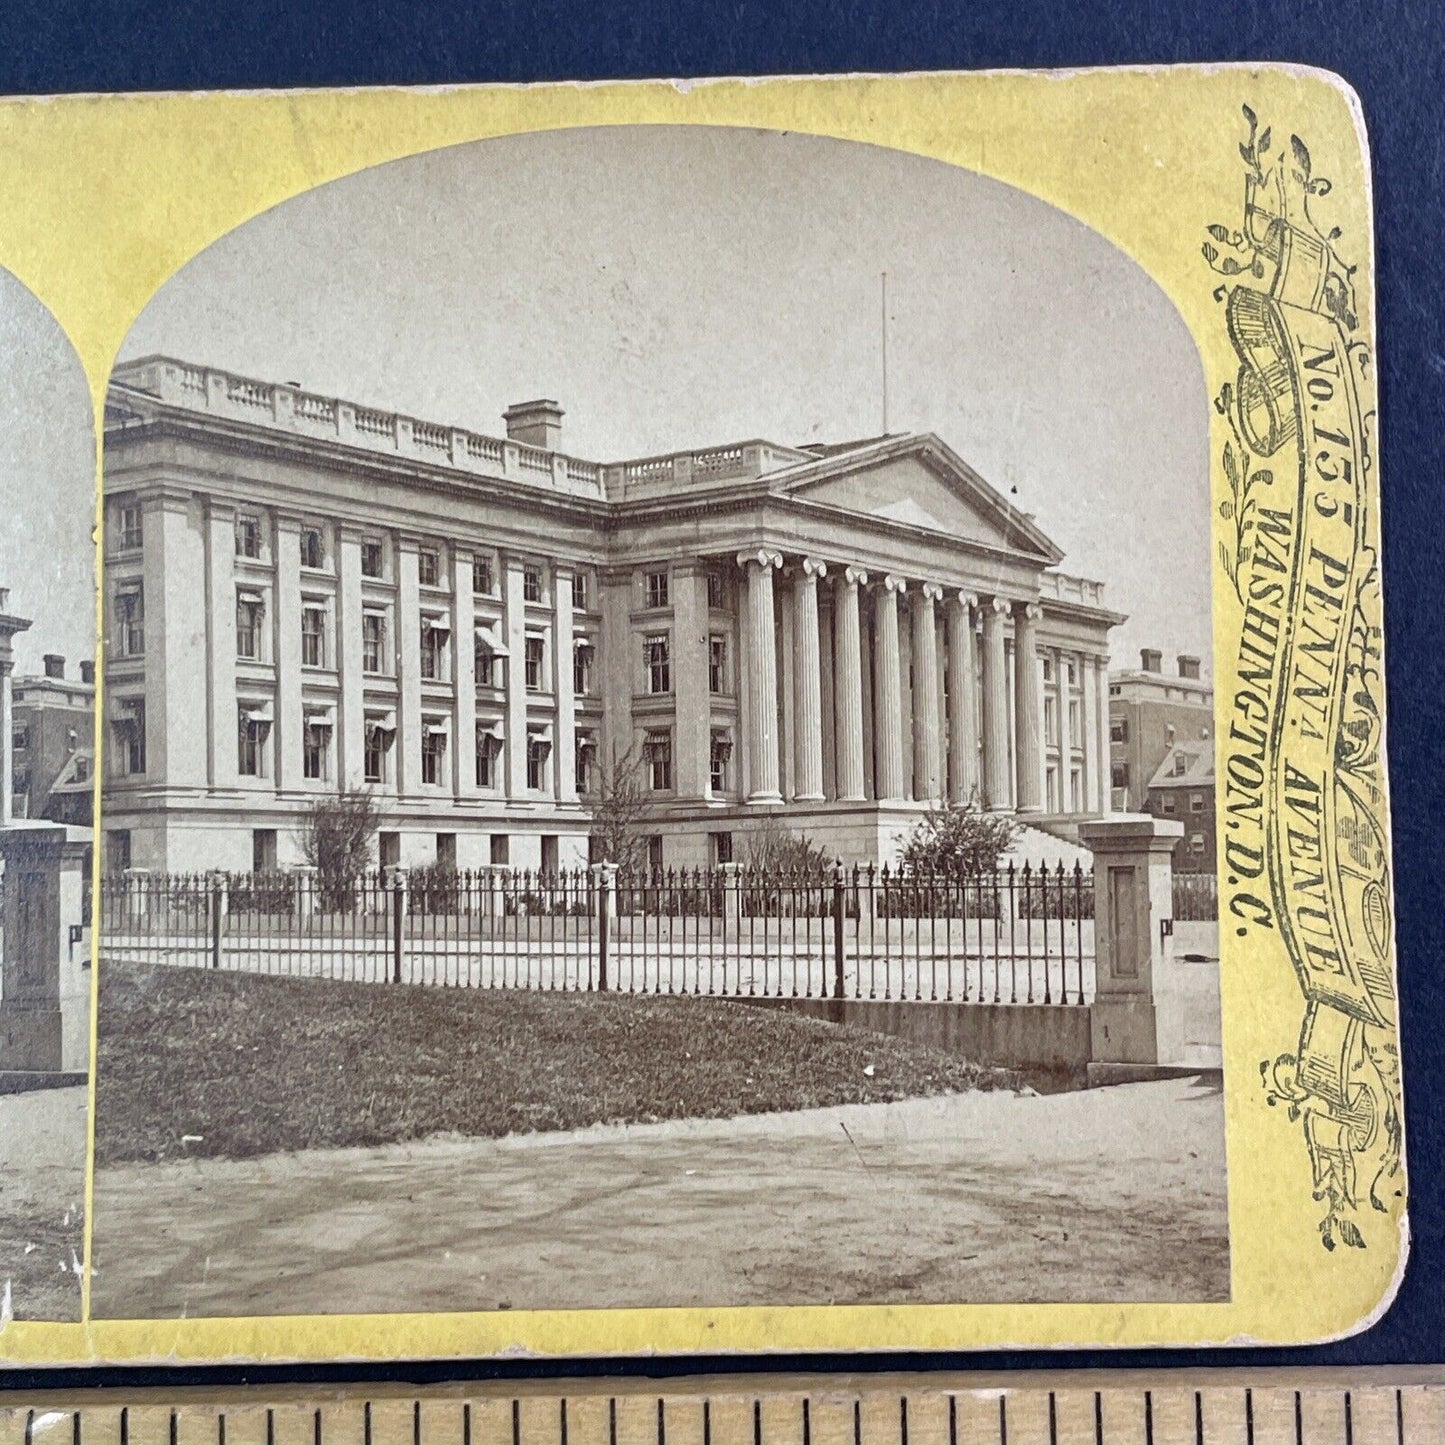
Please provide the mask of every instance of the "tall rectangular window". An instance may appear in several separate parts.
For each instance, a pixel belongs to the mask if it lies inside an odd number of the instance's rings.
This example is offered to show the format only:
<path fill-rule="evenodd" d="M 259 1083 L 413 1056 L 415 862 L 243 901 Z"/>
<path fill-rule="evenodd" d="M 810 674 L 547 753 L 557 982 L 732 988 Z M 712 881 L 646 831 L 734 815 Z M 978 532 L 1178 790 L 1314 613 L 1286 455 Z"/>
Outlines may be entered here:
<path fill-rule="evenodd" d="M 573 577 L 572 590 L 573 606 L 575 610 L 585 611 L 589 609 L 590 595 L 590 582 L 589 575 L 585 572 L 576 572 Z"/>
<path fill-rule="evenodd" d="M 263 605 L 259 595 L 242 593 L 238 596 L 236 623 L 236 654 L 239 659 L 256 660 L 261 658 Z"/>
<path fill-rule="evenodd" d="M 643 758 L 646 769 L 649 788 L 654 791 L 669 791 L 672 787 L 672 744 L 670 731 L 649 731 L 645 736 Z"/>
<path fill-rule="evenodd" d="M 475 644 L 474 653 L 474 678 L 476 686 L 491 687 L 498 685 L 496 658 L 494 651 L 488 642 L 478 639 Z"/>
<path fill-rule="evenodd" d="M 593 649 L 592 644 L 586 640 L 579 640 L 574 649 L 573 668 L 573 686 L 574 694 L 579 697 L 587 696 L 591 690 L 591 684 Z"/>
<path fill-rule="evenodd" d="M 726 593 L 724 580 L 721 574 L 717 572 L 709 572 L 706 577 L 707 599 L 707 604 L 710 610 L 723 610 L 726 606 Z"/>
<path fill-rule="evenodd" d="M 494 595 L 495 582 L 491 557 L 479 555 L 472 559 L 472 589 L 474 594 L 486 596 Z"/>
<path fill-rule="evenodd" d="M 551 749 L 550 741 L 537 734 L 530 734 L 528 740 L 526 764 L 527 776 L 527 789 L 541 792 L 547 785 L 547 765 Z"/>
<path fill-rule="evenodd" d="M 238 772 L 240 776 L 260 778 L 264 775 L 264 750 L 269 721 L 256 715 L 256 707 L 243 704 L 238 711 Z"/>
<path fill-rule="evenodd" d="M 420 585 L 434 587 L 440 585 L 440 561 L 438 551 L 428 548 L 423 548 L 418 553 L 418 576 Z"/>
<path fill-rule="evenodd" d="M 576 738 L 575 757 L 575 785 L 577 793 L 585 795 L 592 790 L 592 761 L 595 750 L 595 743 L 591 733 L 579 733 Z"/>
<path fill-rule="evenodd" d="M 491 789 L 496 786 L 496 764 L 500 749 L 500 742 L 492 733 L 490 724 L 477 724 L 475 739 L 475 781 L 478 788 Z"/>
<path fill-rule="evenodd" d="M 325 635 L 326 627 L 326 609 L 321 606 L 303 606 L 301 622 L 301 660 L 304 667 L 324 667 L 326 663 Z"/>
<path fill-rule="evenodd" d="M 1079 699 L 1070 699 L 1068 712 L 1071 747 L 1076 749 L 1082 746 L 1082 707 Z"/>
<path fill-rule="evenodd" d="M 363 578 L 380 579 L 384 572 L 384 558 L 382 542 L 376 539 L 366 539 L 361 542 L 360 553 L 360 568 Z"/>
<path fill-rule="evenodd" d="M 543 691 L 543 679 L 545 650 L 543 637 L 535 635 L 528 635 L 525 640 L 525 686 L 528 691 Z"/>
<path fill-rule="evenodd" d="M 261 526 L 259 517 L 252 514 L 238 514 L 235 521 L 235 552 L 238 557 L 251 560 L 259 559 L 261 555 Z"/>
<path fill-rule="evenodd" d="M 362 671 L 369 674 L 382 674 L 385 670 L 386 618 L 380 611 L 364 611 L 362 617 Z"/>
<path fill-rule="evenodd" d="M 303 776 L 310 780 L 324 780 L 328 775 L 328 764 L 331 729 L 329 724 L 308 720 L 304 728 L 303 751 Z"/>
<path fill-rule="evenodd" d="M 138 503 L 121 504 L 118 510 L 118 546 L 120 550 L 138 550 L 143 544 L 143 525 L 142 512 Z"/>
<path fill-rule="evenodd" d="M 671 692 L 670 661 L 670 639 L 667 633 L 644 636 L 643 655 L 646 690 L 652 696 Z"/>
<path fill-rule="evenodd" d="M 1110 742 L 1121 744 L 1128 741 L 1128 731 L 1127 720 L 1123 718 L 1115 718 L 1110 721 Z"/>
<path fill-rule="evenodd" d="M 444 728 L 437 722 L 423 724 L 422 749 L 422 783 L 431 786 L 440 786 L 443 782 L 443 774 L 446 746 L 446 736 Z"/>
<path fill-rule="evenodd" d="M 144 775 L 146 771 L 146 743 L 145 710 L 143 699 L 126 702 L 127 715 L 115 725 L 116 753 L 120 763 L 120 772 L 126 776 Z"/>
<path fill-rule="evenodd" d="M 319 527 L 309 526 L 302 528 L 299 534 L 300 552 L 300 564 L 303 568 L 320 569 L 325 565 L 325 550 L 323 533 Z"/>
<path fill-rule="evenodd" d="M 544 600 L 541 569 L 537 566 L 529 565 L 523 569 L 523 593 L 524 601 L 528 603 L 540 603 Z"/>
<path fill-rule="evenodd" d="M 669 605 L 669 580 L 667 571 L 657 571 L 645 574 L 645 605 L 649 608 L 661 608 Z"/>
<path fill-rule="evenodd" d="M 727 793 L 729 786 L 729 767 L 732 750 L 731 740 L 725 730 L 714 730 L 711 735 L 710 746 L 710 789 L 715 794 Z"/>
<path fill-rule="evenodd" d="M 423 617 L 420 634 L 420 674 L 423 679 L 436 681 L 443 680 L 443 669 L 446 632 L 438 627 L 433 619 Z"/>
<path fill-rule="evenodd" d="M 1056 698 L 1048 695 L 1044 700 L 1044 718 L 1045 740 L 1052 745 L 1057 746 L 1059 742 L 1059 717 Z"/>
<path fill-rule="evenodd" d="M 364 735 L 364 780 L 368 783 L 384 783 L 387 779 L 387 763 L 394 736 L 394 729 L 387 726 L 384 718 L 371 718 L 366 721 Z"/>
<path fill-rule="evenodd" d="M 145 647 L 144 620 L 144 598 L 142 584 L 137 581 L 122 585 L 116 595 L 114 608 L 116 625 L 116 637 L 119 654 L 124 657 L 138 657 L 144 655 Z"/>
<path fill-rule="evenodd" d="M 714 694 L 720 694 L 726 692 L 726 639 L 720 635 L 712 635 L 709 640 L 709 691 Z"/>

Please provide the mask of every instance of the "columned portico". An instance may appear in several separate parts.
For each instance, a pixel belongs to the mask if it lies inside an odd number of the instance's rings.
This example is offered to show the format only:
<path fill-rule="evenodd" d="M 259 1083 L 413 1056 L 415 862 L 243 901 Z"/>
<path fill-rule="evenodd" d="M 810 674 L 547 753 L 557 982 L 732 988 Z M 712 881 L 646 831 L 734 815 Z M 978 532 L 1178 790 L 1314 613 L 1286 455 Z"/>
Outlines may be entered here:
<path fill-rule="evenodd" d="M 988 811 L 1008 811 L 1012 802 L 1009 780 L 1009 751 L 1007 683 L 1004 620 L 1011 608 L 1009 599 L 993 596 L 984 605 L 982 611 L 983 643 L 982 671 L 983 769 L 983 802 Z"/>
<path fill-rule="evenodd" d="M 826 564 L 806 556 L 794 581 L 793 658 L 794 699 L 794 743 L 793 747 L 794 801 L 820 803 L 823 799 L 823 753 L 818 581 L 827 574 Z"/>
<path fill-rule="evenodd" d="M 939 702 L 936 603 L 942 598 L 942 587 L 926 581 L 912 597 L 913 725 L 914 798 L 925 801 L 939 801 L 943 798 Z"/>
<path fill-rule="evenodd" d="M 875 696 L 876 704 L 875 755 L 876 791 L 879 801 L 902 801 L 906 796 L 903 749 L 902 694 L 898 600 L 906 585 L 905 579 L 893 574 L 886 574 L 875 597 Z"/>
<path fill-rule="evenodd" d="M 1041 750 L 1041 706 L 1038 649 L 1038 622 L 1042 615 L 1042 608 L 1034 602 L 1018 606 L 1015 612 L 1015 647 L 1014 651 L 1015 709 L 1016 811 L 1020 813 L 1037 813 L 1042 811 L 1041 790 L 1042 755 Z"/>
<path fill-rule="evenodd" d="M 975 640 L 973 612 L 978 600 L 972 593 L 958 592 L 949 599 L 947 619 L 948 648 L 947 693 L 949 798 L 955 805 L 967 802 L 978 790 L 978 757 Z"/>
<path fill-rule="evenodd" d="M 782 566 L 782 554 L 764 549 L 739 555 L 737 561 L 746 576 L 746 631 L 745 664 L 748 670 L 749 768 L 748 803 L 753 804 L 781 804 L 779 777 L 777 658 L 774 621 L 774 573 Z"/>
<path fill-rule="evenodd" d="M 862 801 L 865 796 L 864 701 L 859 588 L 868 584 L 868 573 L 856 567 L 845 567 L 839 575 L 835 587 L 834 679 L 836 693 L 835 716 L 837 797 L 841 801 Z"/>

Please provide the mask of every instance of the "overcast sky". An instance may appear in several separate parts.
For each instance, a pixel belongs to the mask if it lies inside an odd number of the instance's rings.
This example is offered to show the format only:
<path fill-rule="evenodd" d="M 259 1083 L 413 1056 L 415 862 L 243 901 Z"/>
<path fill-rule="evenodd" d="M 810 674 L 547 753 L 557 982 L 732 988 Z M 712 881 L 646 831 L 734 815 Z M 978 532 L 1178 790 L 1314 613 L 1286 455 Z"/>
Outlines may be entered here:
<path fill-rule="evenodd" d="M 95 656 L 93 540 L 95 474 L 90 395 L 79 360 L 50 312 L 16 279 L 0 267 L 0 588 L 10 589 L 9 611 L 31 619 L 33 627 L 14 638 L 16 675 L 40 673 L 46 652 L 65 655 L 67 677 L 78 678 L 78 660 Z"/>
<path fill-rule="evenodd" d="M 1193 340 L 1163 294 L 1122 252 L 1063 213 L 1010 188 L 938 162 L 845 142 L 742 130 L 634 127 L 549 133 L 475 143 L 372 169 L 284 204 L 218 242 L 162 288 L 125 342 L 123 357 L 160 352 L 497 435 L 509 403 L 546 395 L 564 406 L 563 450 L 602 461 L 759 436 L 784 443 L 836 440 L 880 431 L 880 272 L 889 273 L 889 429 L 935 431 L 1044 529 L 1066 553 L 1063 569 L 1105 580 L 1109 604 L 1131 616 L 1113 635 L 1114 665 L 1136 665 L 1140 646 L 1209 654 L 1208 400 Z"/>

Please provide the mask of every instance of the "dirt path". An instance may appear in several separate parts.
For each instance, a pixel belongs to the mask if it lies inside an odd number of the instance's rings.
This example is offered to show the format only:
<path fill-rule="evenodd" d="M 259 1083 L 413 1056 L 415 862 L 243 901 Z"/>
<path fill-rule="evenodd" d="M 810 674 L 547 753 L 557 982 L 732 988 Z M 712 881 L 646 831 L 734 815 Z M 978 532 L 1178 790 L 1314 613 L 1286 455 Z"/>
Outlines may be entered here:
<path fill-rule="evenodd" d="M 93 1307 L 99 1317 L 851 1302 L 1225 1300 L 1229 1287 L 1222 1102 L 1219 1093 L 1189 1079 L 1046 1097 L 982 1094 L 742 1118 L 268 1156 L 245 1161 L 125 1165 L 96 1174 Z"/>
<path fill-rule="evenodd" d="M 88 1090 L 82 1086 L 0 1096 L 0 1300 L 8 1289 L 15 1318 L 37 1320 L 74 1320 L 80 1316 L 80 1284 L 77 1268 L 82 1246 Z"/>

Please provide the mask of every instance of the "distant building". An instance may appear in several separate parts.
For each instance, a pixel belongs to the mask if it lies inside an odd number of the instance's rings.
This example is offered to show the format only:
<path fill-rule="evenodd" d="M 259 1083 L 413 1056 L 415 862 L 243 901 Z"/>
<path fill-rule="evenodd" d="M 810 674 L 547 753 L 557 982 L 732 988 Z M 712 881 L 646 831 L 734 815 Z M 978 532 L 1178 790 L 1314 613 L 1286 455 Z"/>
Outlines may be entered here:
<path fill-rule="evenodd" d="M 14 816 L 14 793 L 12 781 L 14 770 L 13 657 L 13 639 L 15 635 L 30 628 L 32 621 L 9 612 L 9 589 L 0 586 L 0 827 L 10 823 Z"/>
<path fill-rule="evenodd" d="M 1206 744 L 1214 737 L 1213 684 L 1200 676 L 1200 659 L 1189 655 L 1178 655 L 1176 675 L 1165 675 L 1160 651 L 1144 648 L 1139 669 L 1110 672 L 1109 681 L 1111 800 L 1115 811 L 1143 812 L 1153 778 L 1175 744 Z M 1202 750 L 1209 754 L 1212 766 L 1212 747 Z"/>
<path fill-rule="evenodd" d="M 1143 809 L 1154 816 L 1181 822 L 1185 833 L 1175 847 L 1173 860 L 1175 872 L 1214 872 L 1216 864 L 1214 749 L 1211 740 L 1175 743 L 1148 782 Z"/>
<path fill-rule="evenodd" d="M 88 659 L 80 664 L 78 680 L 65 678 L 65 658 L 51 653 L 44 658 L 44 675 L 12 679 L 11 768 L 13 816 L 86 826 L 91 826 L 94 764 L 94 663 Z"/>

